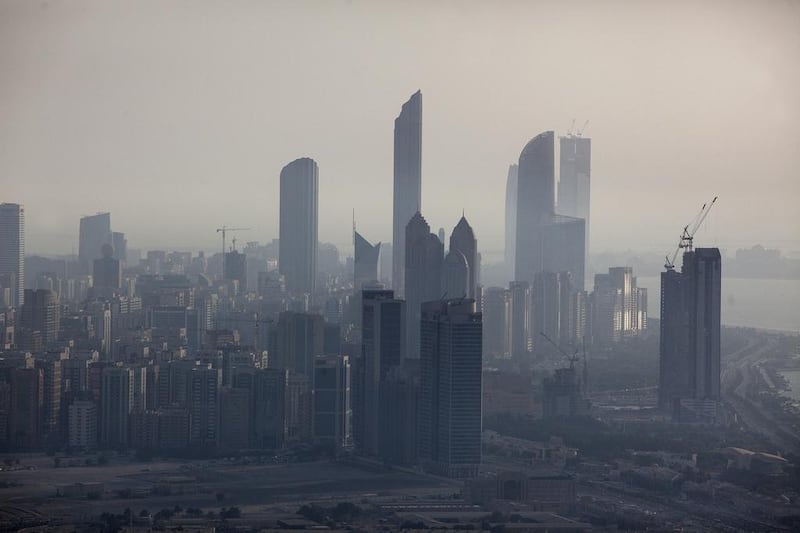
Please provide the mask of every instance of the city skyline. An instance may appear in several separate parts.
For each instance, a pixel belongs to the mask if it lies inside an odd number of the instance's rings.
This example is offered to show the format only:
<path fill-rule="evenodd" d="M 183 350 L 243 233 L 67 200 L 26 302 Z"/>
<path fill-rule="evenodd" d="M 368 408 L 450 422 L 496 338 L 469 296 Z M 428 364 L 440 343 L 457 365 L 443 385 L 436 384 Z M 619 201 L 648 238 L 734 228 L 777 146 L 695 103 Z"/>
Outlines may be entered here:
<path fill-rule="evenodd" d="M 358 220 L 375 228 L 370 238 L 389 243 L 392 169 L 391 126 L 398 104 L 420 87 L 426 98 L 422 171 L 426 178 L 421 200 L 433 228 L 465 211 L 480 234 L 486 257 L 503 254 L 503 222 L 496 215 L 502 208 L 505 173 L 523 140 L 548 128 L 563 136 L 573 119 L 591 121 L 582 134 L 593 139 L 593 250 L 620 249 L 615 236 L 633 225 L 651 228 L 652 236 L 630 234 L 629 247 L 651 251 L 667 250 L 675 239 L 675 219 L 688 220 L 697 206 L 685 204 L 677 192 L 692 184 L 703 197 L 718 193 L 726 202 L 708 219 L 707 242 L 729 250 L 758 242 L 792 252 L 800 250 L 796 229 L 800 222 L 790 200 L 796 196 L 797 134 L 791 126 L 800 111 L 796 99 L 797 35 L 790 31 L 799 16 L 794 6 L 737 4 L 714 10 L 715 3 L 670 9 L 670 22 L 655 24 L 652 14 L 666 7 L 628 6 L 626 21 L 616 22 L 603 10 L 586 4 L 549 9 L 546 18 L 533 6 L 511 4 L 499 14 L 473 3 L 459 11 L 446 3 L 426 14 L 420 31 L 430 31 L 446 17 L 455 17 L 463 30 L 445 29 L 441 37 L 403 49 L 386 10 L 360 5 L 348 10 L 310 12 L 306 4 L 280 8 L 289 21 L 305 17 L 324 39 L 323 15 L 332 15 L 355 34 L 373 26 L 381 31 L 368 51 L 350 37 L 338 41 L 321 58 L 330 64 L 318 71 L 320 58 L 304 45 L 289 60 L 268 53 L 263 63 L 289 75 L 305 64 L 298 82 L 318 73 L 327 81 L 324 91 L 309 83 L 302 92 L 264 84 L 263 76 L 242 65 L 255 57 L 247 42 L 266 54 L 274 37 L 258 29 L 276 6 L 239 10 L 233 22 L 212 17 L 215 36 L 241 35 L 214 48 L 188 49 L 176 43 L 158 60 L 149 46 L 161 46 L 169 36 L 182 5 L 128 14 L 126 6 L 104 7 L 93 20 L 75 18 L 72 6 L 55 3 L 37 17 L 28 16 L 35 7 L 12 3 L 3 6 L 0 64 L 14 81 L 0 90 L 0 110 L 7 118 L 0 127 L 0 176 L 8 202 L 21 203 L 28 212 L 28 252 L 67 253 L 78 248 L 74 229 L 81 214 L 110 211 L 134 248 L 217 249 L 215 228 L 227 223 L 255 228 L 248 237 L 265 243 L 278 234 L 277 175 L 282 163 L 306 152 L 318 161 L 326 177 L 320 184 L 320 241 L 349 244 L 349 214 L 355 209 Z M 148 25 L 162 14 L 163 22 L 150 28 L 155 37 L 140 52 L 126 47 L 138 38 L 117 20 Z M 207 60 L 221 75 L 187 93 L 185 83 L 196 78 L 195 68 Z M 240 209 L 215 209 L 213 217 L 193 213 L 209 211 L 228 186 Z M 602 72 L 592 68 L 580 51 L 590 45 L 609 57 Z M 153 60 L 166 90 L 153 94 L 143 65 Z M 449 62 L 448 42 L 462 44 L 471 65 Z M 484 24 L 541 31 L 507 31 L 488 42 Z M 174 192 L 184 197 L 192 212 L 159 200 Z M 123 194 L 96 195 L 95 176 Z M 111 31 L 120 42 L 106 50 L 93 45 L 106 39 Z M 548 54 L 529 55 L 549 40 L 560 44 Z M 682 25 L 681 43 L 667 37 L 673 23 Z M 83 78 L 56 64 L 90 67 Z M 609 215 L 621 199 L 629 206 L 623 217 Z M 195 19 L 179 24 L 176 29 L 193 36 Z M 341 84 L 334 73 L 354 73 L 353 83 Z M 212 16 L 218 7 L 200 6 L 192 13 Z M 397 55 L 397 66 L 379 63 L 386 54 Z M 36 53 L 45 45 L 55 46 L 53 56 Z M 69 199 L 51 210 L 53 196 Z M 654 197 L 669 208 L 651 209 Z M 505 66 L 524 63 L 524 74 Z M 617 23 L 627 29 L 615 37 L 612 30 Z M 418 8 L 412 7 L 401 17 L 413 17 Z M 373 70 L 384 73 L 378 78 L 364 76 Z M 549 106 L 531 105 L 531 97 Z M 647 68 L 649 76 L 632 77 Z M 447 192 L 458 186 L 458 198 Z"/>

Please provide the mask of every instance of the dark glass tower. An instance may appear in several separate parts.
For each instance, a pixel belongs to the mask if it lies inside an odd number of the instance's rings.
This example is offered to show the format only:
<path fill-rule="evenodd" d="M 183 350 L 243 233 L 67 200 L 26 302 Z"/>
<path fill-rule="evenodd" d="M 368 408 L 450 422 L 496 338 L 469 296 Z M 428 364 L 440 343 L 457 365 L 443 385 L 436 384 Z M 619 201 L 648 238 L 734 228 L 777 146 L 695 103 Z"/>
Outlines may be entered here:
<path fill-rule="evenodd" d="M 318 167 L 316 162 L 309 158 L 300 158 L 290 163 L 283 168 L 280 175 L 280 210 L 279 271 L 285 276 L 287 291 L 296 294 L 314 294 L 317 270 L 318 226 Z"/>
<path fill-rule="evenodd" d="M 395 119 L 394 134 L 394 179 L 393 202 L 393 249 L 392 284 L 398 297 L 405 296 L 405 229 L 414 214 L 421 210 L 421 145 L 422 123 L 422 94 L 418 90 L 402 107 L 400 115 Z"/>
<path fill-rule="evenodd" d="M 419 419 L 420 457 L 425 467 L 438 474 L 461 478 L 477 476 L 481 461 L 482 395 L 482 316 L 475 309 L 475 301 L 471 299 L 431 301 L 423 304 L 421 328 L 421 381 L 419 403 Z"/>
<path fill-rule="evenodd" d="M 682 270 L 679 274 L 672 268 L 661 274 L 661 316 L 659 406 L 677 417 L 695 420 L 705 420 L 715 417 L 717 403 L 720 397 L 720 328 L 721 290 L 721 256 L 718 248 L 699 248 L 684 253 Z"/>
<path fill-rule="evenodd" d="M 430 227 L 420 213 L 416 213 L 409 222 L 406 229 L 406 254 L 405 279 L 407 310 L 407 342 L 406 347 L 409 358 L 419 358 L 420 320 L 421 306 L 423 302 L 438 299 L 442 297 L 441 286 L 444 247 L 438 236 L 430 232 Z"/>

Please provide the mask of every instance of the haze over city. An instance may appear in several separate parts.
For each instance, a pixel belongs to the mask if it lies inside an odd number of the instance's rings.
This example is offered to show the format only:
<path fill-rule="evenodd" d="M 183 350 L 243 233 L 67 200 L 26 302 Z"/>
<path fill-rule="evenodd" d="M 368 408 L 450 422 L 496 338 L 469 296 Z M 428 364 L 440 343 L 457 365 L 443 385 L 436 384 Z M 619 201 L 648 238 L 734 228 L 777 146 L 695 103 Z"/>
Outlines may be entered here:
<path fill-rule="evenodd" d="M 409 93 L 423 90 L 422 210 L 432 227 L 450 230 L 463 209 L 474 227 L 487 261 L 502 255 L 504 190 L 507 169 L 533 135 L 552 128 L 559 136 L 582 129 L 592 140 L 592 251 L 633 249 L 669 253 L 682 227 L 715 194 L 721 198 L 703 229 L 704 243 L 731 250 L 759 243 L 791 253 L 800 250 L 800 213 L 797 209 L 800 125 L 800 5 L 796 2 L 671 2 L 667 3 L 595 2 L 457 2 L 385 4 L 241 2 L 236 7 L 214 2 L 121 3 L 48 1 L 0 3 L 0 180 L 4 198 L 26 204 L 28 253 L 68 253 L 77 249 L 78 217 L 107 210 L 135 248 L 219 249 L 215 228 L 223 224 L 252 227 L 241 239 L 266 242 L 278 235 L 278 175 L 285 162 L 305 155 L 319 162 L 320 239 L 349 250 L 352 210 L 367 239 L 391 242 L 392 122 Z"/>

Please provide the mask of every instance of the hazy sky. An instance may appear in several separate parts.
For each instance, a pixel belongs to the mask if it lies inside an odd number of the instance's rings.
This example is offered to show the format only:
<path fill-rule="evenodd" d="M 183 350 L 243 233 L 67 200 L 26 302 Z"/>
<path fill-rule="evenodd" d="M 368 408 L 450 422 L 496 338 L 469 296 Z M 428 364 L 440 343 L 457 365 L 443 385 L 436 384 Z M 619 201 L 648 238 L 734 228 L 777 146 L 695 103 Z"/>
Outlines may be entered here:
<path fill-rule="evenodd" d="M 731 249 L 761 243 L 795 252 L 800 246 L 800 1 L 704 2 L 391 2 L 0 1 L 0 201 L 25 203 L 28 252 L 67 252 L 76 248 L 79 216 L 110 210 L 114 230 L 127 232 L 131 248 L 219 248 L 215 228 L 223 224 L 252 227 L 238 239 L 266 241 L 277 236 L 279 172 L 283 165 L 300 156 L 314 157 L 320 168 L 320 239 L 348 246 L 353 208 L 362 234 L 374 241 L 391 239 L 393 121 L 407 97 L 419 88 L 423 93 L 423 213 L 434 229 L 444 226 L 449 233 L 464 208 L 486 255 L 502 252 L 506 171 L 530 137 L 550 128 L 563 135 L 575 118 L 593 140 L 592 249 L 671 251 L 682 226 L 715 194 L 721 196 L 698 242 Z"/>

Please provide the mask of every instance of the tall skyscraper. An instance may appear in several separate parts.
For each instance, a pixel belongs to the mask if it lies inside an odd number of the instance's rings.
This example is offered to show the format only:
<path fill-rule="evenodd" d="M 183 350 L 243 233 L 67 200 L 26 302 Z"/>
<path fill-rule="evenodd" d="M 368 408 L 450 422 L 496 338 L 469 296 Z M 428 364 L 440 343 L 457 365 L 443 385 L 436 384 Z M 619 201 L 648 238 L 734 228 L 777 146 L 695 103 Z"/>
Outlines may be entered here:
<path fill-rule="evenodd" d="M 661 306 L 659 406 L 680 419 L 697 420 L 713 420 L 716 416 L 717 405 L 720 397 L 720 322 L 721 296 L 721 256 L 718 248 L 698 248 L 684 253 L 681 273 L 669 269 L 661 274 Z"/>
<path fill-rule="evenodd" d="M 488 358 L 504 358 L 508 356 L 510 348 L 510 337 L 509 320 L 511 309 L 511 302 L 509 292 L 501 287 L 488 287 L 483 294 L 482 318 L 483 330 L 483 353 Z"/>
<path fill-rule="evenodd" d="M 582 219 L 555 214 L 554 134 L 551 130 L 535 136 L 525 147 L 520 155 L 518 171 L 515 262 L 515 280 L 533 282 L 536 274 L 543 271 L 557 272 L 566 271 L 571 272 L 578 288 L 582 290 L 585 267 L 585 224 Z"/>
<path fill-rule="evenodd" d="M 18 204 L 2 203 L 0 207 L 0 288 L 10 288 L 12 292 L 12 305 L 18 307 L 24 303 L 24 258 L 25 254 L 24 227 L 24 207 Z"/>
<path fill-rule="evenodd" d="M 517 202 L 518 164 L 511 164 L 509 167 L 506 185 L 505 224 L 505 255 L 504 255 L 506 267 L 512 273 L 515 266 Z"/>
<path fill-rule="evenodd" d="M 190 372 L 189 393 L 189 410 L 191 419 L 190 440 L 193 446 L 213 448 L 219 444 L 220 434 L 219 416 L 220 412 L 220 395 L 222 380 L 222 369 L 205 368 L 197 367 Z"/>
<path fill-rule="evenodd" d="M 398 298 L 405 296 L 405 264 L 406 227 L 415 213 L 421 211 L 421 173 L 422 99 L 421 91 L 416 91 L 402 107 L 400 115 L 395 119 L 394 134 L 394 180 L 393 203 L 393 242 L 392 285 Z"/>
<path fill-rule="evenodd" d="M 361 363 L 363 370 L 359 372 L 359 383 L 357 388 L 360 392 L 359 405 L 354 407 L 359 410 L 357 418 L 360 426 L 357 430 L 359 448 L 362 453 L 374 456 L 379 455 L 380 429 L 379 407 L 386 379 L 392 369 L 400 366 L 403 360 L 406 340 L 405 329 L 405 302 L 395 298 L 392 290 L 364 290 L 362 294 L 362 342 L 363 358 Z"/>
<path fill-rule="evenodd" d="M 85 272 L 89 272 L 95 259 L 102 257 L 102 247 L 106 244 L 112 244 L 112 235 L 110 213 L 99 213 L 95 215 L 82 217 L 79 226 L 79 260 Z"/>
<path fill-rule="evenodd" d="M 585 219 L 585 252 L 588 257 L 589 250 L 590 230 L 590 202 L 591 144 L 591 139 L 570 134 L 564 137 L 560 137 L 560 166 L 558 192 L 558 212 L 563 215 Z"/>
<path fill-rule="evenodd" d="M 593 342 L 602 344 L 617 341 L 624 337 L 635 336 L 646 329 L 647 305 L 647 289 L 638 287 L 631 267 L 610 267 L 607 274 L 595 274 L 594 290 L 591 295 L 591 332 Z"/>
<path fill-rule="evenodd" d="M 113 254 L 114 258 L 118 260 L 123 264 L 125 264 L 127 260 L 127 240 L 124 233 L 120 232 L 112 232 L 112 236 Z"/>
<path fill-rule="evenodd" d="M 538 135 L 528 142 L 522 151 L 519 159 L 517 193 L 517 213 L 515 259 L 515 280 L 532 282 L 535 274 L 543 269 L 543 233 L 545 224 L 554 213 L 554 132 L 548 131 Z"/>
<path fill-rule="evenodd" d="M 463 214 L 451 234 L 449 246 L 450 251 L 457 250 L 465 257 L 468 267 L 468 279 L 466 297 L 468 298 L 475 299 L 478 280 L 477 276 L 478 272 L 478 260 L 477 241 L 472 228 Z M 453 294 L 448 297 L 456 298 L 463 295 Z"/>
<path fill-rule="evenodd" d="M 313 295 L 316 283 L 318 238 L 318 167 L 316 162 L 309 158 L 300 158 L 290 163 L 283 168 L 280 175 L 280 211 L 279 270 L 285 277 L 288 291 L 295 294 L 309 293 Z"/>
<path fill-rule="evenodd" d="M 421 306 L 423 302 L 438 299 L 442 296 L 441 288 L 443 253 L 443 245 L 438 236 L 430 232 L 430 227 L 418 211 L 409 222 L 406 228 L 405 263 L 405 293 L 407 305 L 407 341 L 406 348 L 408 356 L 412 358 L 419 358 L 420 320 Z"/>
<path fill-rule="evenodd" d="M 421 377 L 419 412 L 420 457 L 425 467 L 441 475 L 464 478 L 477 476 L 481 461 L 482 399 L 482 333 L 481 314 L 476 312 L 474 299 L 425 302 L 422 312 Z"/>
<path fill-rule="evenodd" d="M 354 230 L 354 290 L 357 294 L 366 283 L 376 282 L 380 280 L 379 268 L 380 258 L 381 242 L 373 245 L 362 236 L 358 232 Z"/>

